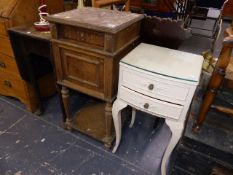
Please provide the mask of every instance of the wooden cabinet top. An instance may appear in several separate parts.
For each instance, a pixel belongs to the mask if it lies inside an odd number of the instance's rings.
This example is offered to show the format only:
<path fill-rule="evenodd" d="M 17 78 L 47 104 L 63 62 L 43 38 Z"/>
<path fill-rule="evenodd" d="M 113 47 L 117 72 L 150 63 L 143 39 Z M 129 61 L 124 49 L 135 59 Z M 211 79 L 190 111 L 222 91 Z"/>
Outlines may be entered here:
<path fill-rule="evenodd" d="M 85 7 L 86 8 L 77 9 L 61 13 L 48 16 L 48 20 L 53 23 L 57 23 L 69 25 L 86 28 L 109 33 L 116 33 L 136 22 L 141 20 L 144 16 L 142 14 L 138 14 L 127 12 L 121 12 L 113 10 L 103 9 L 99 8 L 95 8 Z"/>

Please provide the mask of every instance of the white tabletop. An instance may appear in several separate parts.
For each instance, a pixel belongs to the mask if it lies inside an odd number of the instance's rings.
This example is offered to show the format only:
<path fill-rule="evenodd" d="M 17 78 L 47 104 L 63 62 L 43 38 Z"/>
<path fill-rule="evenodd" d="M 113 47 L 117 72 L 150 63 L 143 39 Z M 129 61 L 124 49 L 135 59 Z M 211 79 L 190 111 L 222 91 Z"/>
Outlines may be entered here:
<path fill-rule="evenodd" d="M 203 60 L 203 56 L 189 53 L 152 45 L 141 43 L 120 61 L 128 65 L 129 65 L 161 75 L 170 77 L 187 81 L 198 82 L 200 77 Z"/>

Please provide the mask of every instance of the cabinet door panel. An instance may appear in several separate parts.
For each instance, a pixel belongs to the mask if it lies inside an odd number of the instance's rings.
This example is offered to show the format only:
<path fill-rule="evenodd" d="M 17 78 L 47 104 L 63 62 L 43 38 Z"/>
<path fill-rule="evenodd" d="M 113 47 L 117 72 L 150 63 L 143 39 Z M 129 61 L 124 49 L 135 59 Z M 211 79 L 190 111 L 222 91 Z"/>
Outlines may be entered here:
<path fill-rule="evenodd" d="M 61 81 L 65 80 L 76 85 L 83 86 L 81 87 L 86 88 L 101 92 L 104 92 L 104 59 L 99 58 L 94 56 L 88 55 L 78 51 L 75 51 L 63 48 L 60 48 L 61 57 L 62 73 L 63 80 Z"/>

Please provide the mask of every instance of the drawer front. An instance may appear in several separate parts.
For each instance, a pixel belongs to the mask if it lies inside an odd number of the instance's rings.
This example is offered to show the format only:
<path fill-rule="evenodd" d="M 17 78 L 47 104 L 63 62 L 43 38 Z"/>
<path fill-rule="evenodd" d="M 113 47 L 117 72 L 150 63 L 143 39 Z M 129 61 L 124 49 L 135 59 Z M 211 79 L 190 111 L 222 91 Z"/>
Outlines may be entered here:
<path fill-rule="evenodd" d="M 11 45 L 10 40 L 8 38 L 2 37 L 0 35 L 0 53 L 2 53 L 9 56 L 14 57 L 13 51 Z"/>
<path fill-rule="evenodd" d="M 91 55 L 88 55 L 78 51 L 75 51 L 63 48 L 60 48 L 61 59 L 60 61 L 61 65 L 62 77 L 60 77 L 62 81 L 69 81 L 67 82 L 72 83 L 75 85 L 81 86 L 82 88 L 91 89 L 96 91 L 103 92 L 104 90 L 104 59 L 99 58 Z"/>
<path fill-rule="evenodd" d="M 169 103 L 145 96 L 141 94 L 129 89 L 122 86 L 121 86 L 118 93 L 118 98 L 120 98 L 124 100 L 128 103 L 142 110 L 143 111 L 150 113 L 154 115 L 158 115 L 175 119 L 179 119 L 179 118 L 181 115 L 183 108 L 183 106 L 173 104 Z"/>
<path fill-rule="evenodd" d="M 8 36 L 7 35 L 7 30 L 6 21 L 8 21 L 1 18 L 0 19 L 0 35 Z"/>
<path fill-rule="evenodd" d="M 0 71 L 4 71 L 8 72 L 12 74 L 15 74 L 16 76 L 18 75 L 19 77 L 19 72 L 15 59 L 6 55 L 0 53 Z"/>
<path fill-rule="evenodd" d="M 184 105 L 189 92 L 189 87 L 184 85 L 180 83 L 180 84 L 176 82 L 163 79 L 156 78 L 155 76 L 149 75 L 145 73 L 139 72 L 122 67 L 121 68 L 121 73 L 120 78 L 121 80 L 121 84 L 127 87 L 136 91 L 152 97 L 171 102 Z"/>
<path fill-rule="evenodd" d="M 17 77 L 12 75 L 5 72 L 0 72 L 0 94 L 8 96 L 10 96 L 18 98 L 22 100 L 22 99 L 26 99 L 26 91 L 24 81 Z"/>
<path fill-rule="evenodd" d="M 103 49 L 104 47 L 104 36 L 105 36 L 103 32 L 99 32 L 82 28 L 78 27 L 68 26 L 61 26 L 59 27 L 58 28 L 58 38 L 63 39 L 80 44 L 80 45 L 89 46 L 96 48 Z"/>

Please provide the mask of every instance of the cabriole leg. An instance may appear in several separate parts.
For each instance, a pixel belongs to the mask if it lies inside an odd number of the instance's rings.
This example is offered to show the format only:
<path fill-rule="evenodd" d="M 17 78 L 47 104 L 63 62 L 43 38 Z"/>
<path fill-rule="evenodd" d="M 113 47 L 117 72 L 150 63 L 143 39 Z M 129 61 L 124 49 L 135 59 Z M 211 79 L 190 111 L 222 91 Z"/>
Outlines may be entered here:
<path fill-rule="evenodd" d="M 115 153 L 119 145 L 121 138 L 121 131 L 122 127 L 121 120 L 121 110 L 125 108 L 126 106 L 127 108 L 127 103 L 124 102 L 124 101 L 117 99 L 113 104 L 112 111 L 112 115 L 115 128 L 116 136 L 116 140 L 115 145 L 112 151 L 114 153 Z"/>
<path fill-rule="evenodd" d="M 169 127 L 172 133 L 172 135 L 169 143 L 163 156 L 161 167 L 161 173 L 162 175 L 166 175 L 167 174 L 166 171 L 167 163 L 172 152 L 174 148 L 178 142 L 182 134 L 183 129 L 184 127 L 184 123 L 182 122 L 173 121 L 168 119 L 166 119 L 166 123 Z"/>

